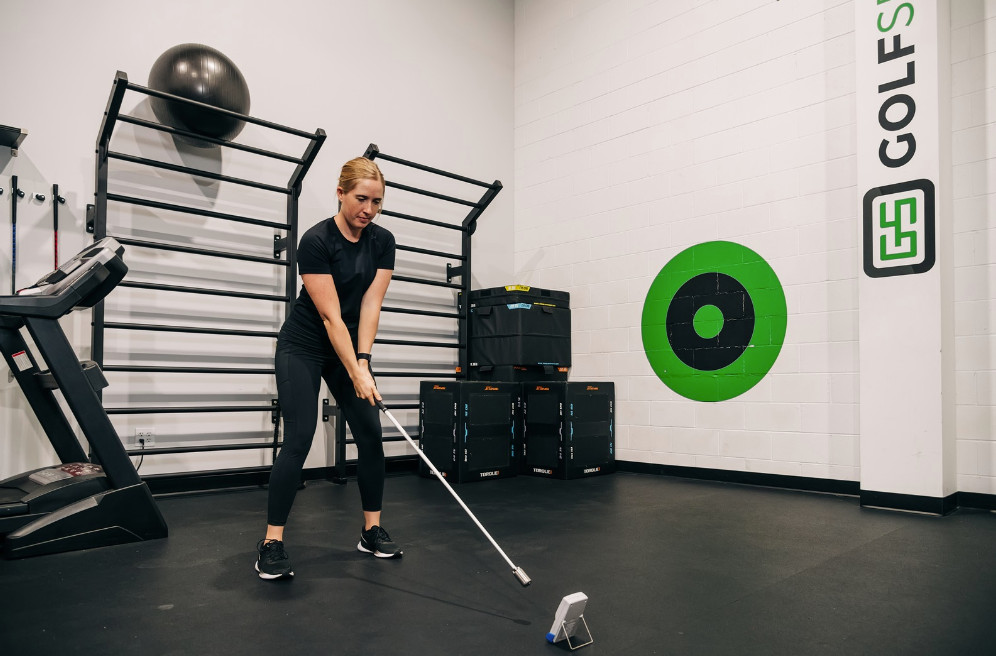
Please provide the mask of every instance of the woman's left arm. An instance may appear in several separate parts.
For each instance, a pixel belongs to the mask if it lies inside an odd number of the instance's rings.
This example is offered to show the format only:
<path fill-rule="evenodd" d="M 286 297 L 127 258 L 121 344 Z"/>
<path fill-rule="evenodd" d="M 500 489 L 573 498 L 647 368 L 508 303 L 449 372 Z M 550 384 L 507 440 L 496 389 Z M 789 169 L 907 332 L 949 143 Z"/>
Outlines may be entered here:
<path fill-rule="evenodd" d="M 381 307 L 393 273 L 391 269 L 378 269 L 375 278 L 362 297 L 358 330 L 358 352 L 370 354 L 378 328 Z M 361 359 L 360 366 L 369 366 L 369 362 Z"/>

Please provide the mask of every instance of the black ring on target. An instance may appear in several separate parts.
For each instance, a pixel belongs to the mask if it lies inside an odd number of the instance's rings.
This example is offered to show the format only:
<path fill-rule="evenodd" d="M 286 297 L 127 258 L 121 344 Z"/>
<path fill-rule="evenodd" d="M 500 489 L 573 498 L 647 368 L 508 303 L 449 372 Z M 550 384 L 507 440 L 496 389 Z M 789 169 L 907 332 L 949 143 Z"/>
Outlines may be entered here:
<path fill-rule="evenodd" d="M 744 353 L 752 338 L 755 323 L 754 308 L 750 295 L 744 286 L 733 277 L 720 272 L 709 272 L 692 277 L 677 290 L 666 314 L 666 328 L 668 340 L 675 355 L 688 366 L 700 371 L 716 371 L 733 363 Z M 697 312 L 705 306 L 716 306 L 723 314 L 723 327 L 715 337 L 706 338 L 699 335 L 692 322 Z"/>

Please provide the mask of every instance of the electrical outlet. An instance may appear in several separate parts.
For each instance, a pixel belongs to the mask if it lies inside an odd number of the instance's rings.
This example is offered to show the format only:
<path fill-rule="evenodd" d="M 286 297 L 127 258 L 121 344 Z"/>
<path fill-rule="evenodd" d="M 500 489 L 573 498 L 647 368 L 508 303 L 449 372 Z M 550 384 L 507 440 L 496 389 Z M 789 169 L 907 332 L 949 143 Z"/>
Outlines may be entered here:
<path fill-rule="evenodd" d="M 155 433 L 153 428 L 135 428 L 135 442 L 140 446 L 149 447 L 155 444 Z"/>

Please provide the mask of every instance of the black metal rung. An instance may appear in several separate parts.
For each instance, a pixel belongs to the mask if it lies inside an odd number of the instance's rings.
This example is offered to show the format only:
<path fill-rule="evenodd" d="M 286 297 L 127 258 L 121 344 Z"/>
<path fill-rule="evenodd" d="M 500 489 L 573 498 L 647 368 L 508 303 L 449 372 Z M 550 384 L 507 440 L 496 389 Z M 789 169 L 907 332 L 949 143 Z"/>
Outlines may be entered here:
<path fill-rule="evenodd" d="M 307 139 L 315 139 L 316 135 L 300 130 L 267 121 L 208 104 L 153 89 L 128 82 L 127 89 L 172 101 L 193 106 L 219 114 L 280 131 Z"/>
<path fill-rule="evenodd" d="M 486 191 L 464 219 L 461 225 L 467 230 L 467 234 L 472 236 L 476 230 L 476 221 L 497 195 L 503 187 L 500 181 L 496 180 L 490 188 Z"/>
<path fill-rule="evenodd" d="M 392 281 L 406 282 L 425 285 L 445 287 L 449 288 L 462 289 L 462 285 L 454 283 L 427 279 L 400 275 L 396 275 L 392 277 Z"/>
<path fill-rule="evenodd" d="M 490 187 L 491 184 L 476 180 L 470 178 L 406 160 L 392 156 L 386 155 L 378 151 L 375 157 L 410 167 L 429 172 L 453 179 L 484 187 Z"/>
<path fill-rule="evenodd" d="M 319 128 L 311 138 L 303 156 L 303 163 L 297 167 L 290 177 L 288 184 L 288 188 L 295 191 L 289 196 L 295 205 L 301 190 L 300 185 L 314 161 L 327 136 L 325 131 Z"/>
<path fill-rule="evenodd" d="M 152 242 L 122 237 L 114 237 L 118 242 L 124 245 L 130 245 L 144 248 L 177 252 L 246 261 L 288 267 L 288 262 L 267 257 L 256 256 L 245 254 L 182 246 L 158 242 Z"/>
<path fill-rule="evenodd" d="M 262 449 L 267 449 L 282 446 L 282 442 L 275 443 L 271 441 L 262 443 L 252 443 L 221 445 L 206 445 L 179 447 L 170 447 L 139 449 L 132 449 L 127 451 L 128 455 L 134 457 L 149 455 L 157 455 L 202 452 L 211 452 L 237 450 Z"/>
<path fill-rule="evenodd" d="M 420 404 L 416 403 L 409 403 L 407 404 L 390 404 L 388 410 L 415 410 L 420 408 Z M 328 419 L 324 417 L 324 421 L 328 421 Z M 322 410 L 327 412 L 327 408 Z"/>
<path fill-rule="evenodd" d="M 291 230 L 291 225 L 247 217 L 184 206 L 117 194 L 107 193 L 107 200 L 171 211 L 221 219 L 231 221 L 263 226 L 284 230 Z"/>
<path fill-rule="evenodd" d="M 381 312 L 408 314 L 422 316 L 430 316 L 454 319 L 462 319 L 461 315 L 457 313 L 449 313 L 433 311 L 419 310 L 401 308 L 389 307 L 385 306 L 381 308 Z"/>
<path fill-rule="evenodd" d="M 398 250 L 423 254 L 463 261 L 467 260 L 465 256 L 457 254 L 414 247 L 401 245 L 396 245 L 396 249 Z"/>
<path fill-rule="evenodd" d="M 383 442 L 407 442 L 403 436 L 399 434 L 395 435 L 385 435 L 382 439 Z M 413 431 L 407 431 L 410 438 L 416 442 L 419 438 L 419 434 Z M 355 445 L 355 440 L 350 437 L 345 440 L 346 445 Z M 355 460 L 346 462 L 355 462 Z"/>
<path fill-rule="evenodd" d="M 374 342 L 376 344 L 382 344 L 408 346 L 429 347 L 454 348 L 460 348 L 462 345 L 456 342 L 450 343 L 423 341 L 386 339 L 376 338 Z"/>
<path fill-rule="evenodd" d="M 105 322 L 103 328 L 108 329 L 185 333 L 206 334 L 233 336 L 264 337 L 275 338 L 279 335 L 274 331 L 256 331 L 191 327 L 166 325 Z"/>
<path fill-rule="evenodd" d="M 185 373 L 208 374 L 240 374 L 273 375 L 275 372 L 273 368 L 263 369 L 238 367 L 232 368 L 192 367 L 177 367 L 150 365 L 106 365 L 101 368 L 105 372 L 141 372 L 164 373 Z"/>
<path fill-rule="evenodd" d="M 117 286 L 132 288 L 187 293 L 203 294 L 260 300 L 264 300 L 280 302 L 289 302 L 288 297 L 284 296 L 260 294 L 211 289 L 206 289 L 150 283 L 127 281 L 123 281 Z"/>
<path fill-rule="evenodd" d="M 172 164 L 156 160 L 129 155 L 117 152 L 108 152 L 107 157 L 109 158 L 171 171 L 246 186 L 288 195 L 292 193 L 290 189 L 275 186 L 235 177 L 227 176 L 199 169 Z"/>
<path fill-rule="evenodd" d="M 385 210 L 380 211 L 381 215 L 393 217 L 433 226 L 451 229 L 459 231 L 466 231 L 462 225 L 453 224 L 402 213 Z"/>
<path fill-rule="evenodd" d="M 477 202 L 473 201 L 469 201 L 462 199 L 437 193 L 422 189 L 394 182 L 386 181 L 385 183 L 387 187 L 395 188 L 401 190 L 454 203 L 473 207 L 477 207 Z"/>
<path fill-rule="evenodd" d="M 376 377 L 392 377 L 425 378 L 429 379 L 438 378 L 456 378 L 458 374 L 454 373 L 426 372 L 388 372 L 377 370 L 373 371 Z"/>
<path fill-rule="evenodd" d="M 132 414 L 170 414 L 244 412 L 269 412 L 273 410 L 273 406 L 172 406 L 146 407 L 120 407 L 104 408 L 107 414 L 125 415 Z"/>
<path fill-rule="evenodd" d="M 129 115 L 119 114 L 118 119 L 125 123 L 129 123 L 143 127 L 184 137 L 197 139 L 211 144 L 223 146 L 275 159 L 298 164 L 304 163 L 303 159 L 257 148 L 227 140 L 216 138 L 142 119 Z"/>

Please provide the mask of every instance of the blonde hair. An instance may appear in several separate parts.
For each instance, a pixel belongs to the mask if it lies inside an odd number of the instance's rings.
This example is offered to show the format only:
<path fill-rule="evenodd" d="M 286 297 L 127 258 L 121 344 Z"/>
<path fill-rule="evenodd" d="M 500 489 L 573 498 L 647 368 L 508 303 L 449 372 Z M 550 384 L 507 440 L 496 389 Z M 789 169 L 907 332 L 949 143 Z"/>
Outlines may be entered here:
<path fill-rule="evenodd" d="M 385 183 L 384 177 L 376 163 L 371 160 L 364 157 L 358 157 L 348 161 L 343 165 L 338 182 L 338 186 L 346 193 L 350 192 L 357 184 L 361 180 L 372 180 L 379 181 L 383 187 Z"/>

